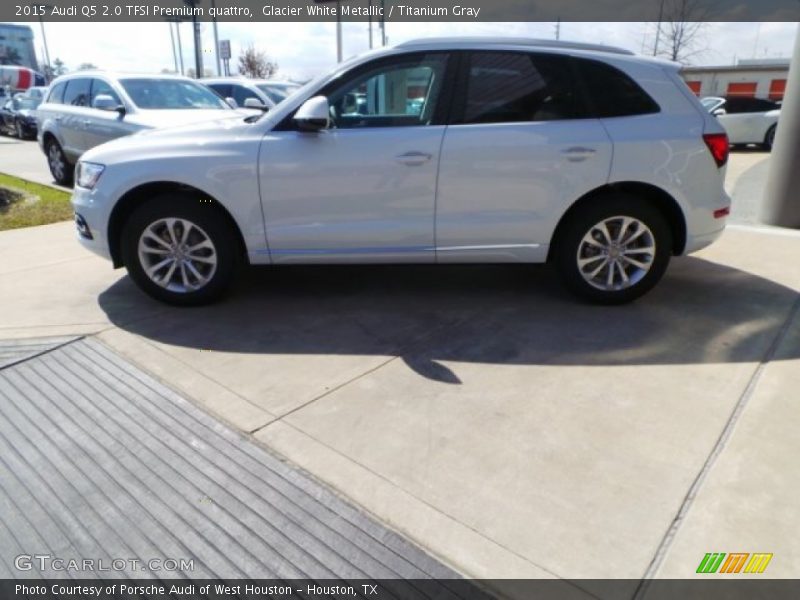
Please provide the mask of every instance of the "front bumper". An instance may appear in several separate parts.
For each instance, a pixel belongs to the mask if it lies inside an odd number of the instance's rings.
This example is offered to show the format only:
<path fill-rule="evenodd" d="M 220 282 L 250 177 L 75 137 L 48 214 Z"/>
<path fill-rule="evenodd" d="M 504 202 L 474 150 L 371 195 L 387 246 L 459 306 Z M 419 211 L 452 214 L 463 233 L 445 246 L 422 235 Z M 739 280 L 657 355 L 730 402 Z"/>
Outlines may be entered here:
<path fill-rule="evenodd" d="M 111 254 L 107 239 L 108 221 L 108 213 L 107 204 L 97 190 L 89 190 L 76 186 L 73 191 L 71 201 L 76 217 L 76 234 L 82 245 L 91 251 L 111 261 Z"/>

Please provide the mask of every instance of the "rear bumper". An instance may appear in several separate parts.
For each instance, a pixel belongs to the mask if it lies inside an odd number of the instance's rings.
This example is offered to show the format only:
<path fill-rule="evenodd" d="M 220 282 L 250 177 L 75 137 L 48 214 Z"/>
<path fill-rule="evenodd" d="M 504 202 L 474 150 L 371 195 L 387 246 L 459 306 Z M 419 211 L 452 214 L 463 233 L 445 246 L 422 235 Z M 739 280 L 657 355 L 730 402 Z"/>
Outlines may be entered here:
<path fill-rule="evenodd" d="M 725 229 L 725 223 L 719 229 L 711 232 L 692 236 L 687 238 L 686 246 L 683 254 L 686 255 L 696 252 L 710 245 L 718 239 L 723 233 Z"/>

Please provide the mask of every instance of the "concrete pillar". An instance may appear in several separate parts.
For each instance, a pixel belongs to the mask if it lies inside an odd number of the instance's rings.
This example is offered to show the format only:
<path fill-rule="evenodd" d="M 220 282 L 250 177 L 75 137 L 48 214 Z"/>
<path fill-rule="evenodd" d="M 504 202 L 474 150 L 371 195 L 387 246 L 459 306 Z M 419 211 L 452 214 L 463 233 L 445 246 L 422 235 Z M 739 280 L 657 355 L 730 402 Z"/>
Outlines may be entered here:
<path fill-rule="evenodd" d="M 768 224 L 800 229 L 800 25 L 797 34 L 779 123 L 770 161 L 770 167 L 765 196 L 761 212 L 761 220 Z"/>

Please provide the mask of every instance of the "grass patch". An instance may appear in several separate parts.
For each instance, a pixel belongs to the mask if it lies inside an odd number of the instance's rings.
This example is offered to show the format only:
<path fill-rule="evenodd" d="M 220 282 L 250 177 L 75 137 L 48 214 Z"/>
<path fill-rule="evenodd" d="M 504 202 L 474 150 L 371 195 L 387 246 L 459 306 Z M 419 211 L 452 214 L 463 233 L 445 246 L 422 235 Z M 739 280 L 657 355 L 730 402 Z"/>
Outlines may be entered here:
<path fill-rule="evenodd" d="M 69 193 L 47 186 L 34 183 L 15 177 L 0 173 L 0 231 L 46 224 L 73 219 L 73 211 L 69 201 L 70 197 Z"/>

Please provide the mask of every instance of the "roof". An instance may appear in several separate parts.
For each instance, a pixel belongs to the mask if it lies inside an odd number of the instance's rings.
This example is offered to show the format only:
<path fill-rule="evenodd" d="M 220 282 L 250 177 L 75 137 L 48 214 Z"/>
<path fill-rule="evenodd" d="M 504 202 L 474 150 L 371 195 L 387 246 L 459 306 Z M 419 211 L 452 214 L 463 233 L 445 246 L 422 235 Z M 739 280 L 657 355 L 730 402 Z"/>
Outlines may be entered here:
<path fill-rule="evenodd" d="M 429 47 L 441 46 L 448 49 L 455 45 L 462 46 L 475 46 L 484 47 L 493 45 L 506 46 L 524 46 L 582 50 L 627 55 L 635 55 L 631 51 L 618 47 L 595 44 L 545 39 L 510 37 L 485 37 L 472 36 L 468 37 L 452 37 L 424 38 L 407 41 L 397 45 L 396 48 L 408 48 L 420 46 Z"/>

